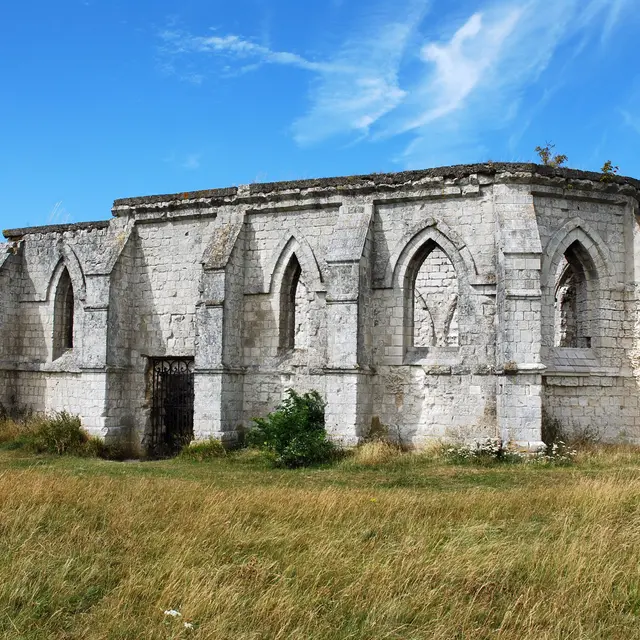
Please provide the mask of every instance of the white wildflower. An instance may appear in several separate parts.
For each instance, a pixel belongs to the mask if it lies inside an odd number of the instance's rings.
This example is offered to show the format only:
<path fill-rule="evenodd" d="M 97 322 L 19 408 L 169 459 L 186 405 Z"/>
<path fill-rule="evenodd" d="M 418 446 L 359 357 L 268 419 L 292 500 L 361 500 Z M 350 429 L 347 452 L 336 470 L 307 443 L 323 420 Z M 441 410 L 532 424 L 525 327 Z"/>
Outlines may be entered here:
<path fill-rule="evenodd" d="M 182 614 L 178 611 L 171 609 L 170 610 L 166 610 L 164 611 L 164 615 L 174 617 L 180 617 L 181 615 Z"/>
<path fill-rule="evenodd" d="M 190 622 L 184 622 L 184 628 L 187 629 L 193 629 L 194 627 L 194 625 Z"/>

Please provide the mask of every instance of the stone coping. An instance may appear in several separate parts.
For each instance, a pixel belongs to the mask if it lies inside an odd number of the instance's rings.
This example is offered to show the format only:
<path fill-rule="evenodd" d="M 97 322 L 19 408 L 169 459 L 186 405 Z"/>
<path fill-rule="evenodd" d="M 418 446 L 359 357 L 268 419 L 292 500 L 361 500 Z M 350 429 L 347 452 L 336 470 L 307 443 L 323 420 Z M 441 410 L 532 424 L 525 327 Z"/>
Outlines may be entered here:
<path fill-rule="evenodd" d="M 557 168 L 531 163 L 489 163 L 458 165 L 392 173 L 381 173 L 275 182 L 196 191 L 116 199 L 111 213 L 116 217 L 121 212 L 130 212 L 138 207 L 149 210 L 161 206 L 195 207 L 194 203 L 220 204 L 249 197 L 268 197 L 280 193 L 330 189 L 374 189 L 378 187 L 399 187 L 431 179 L 452 180 L 462 180 L 478 175 L 512 174 L 524 179 L 536 176 L 547 179 L 572 180 L 596 183 L 603 192 L 608 186 L 629 187 L 640 193 L 640 180 L 626 176 L 610 175 L 605 182 L 601 173 L 564 168 Z M 28 234 L 43 233 L 59 233 L 98 229 L 108 227 L 108 220 L 9 229 L 2 232 L 7 239 L 14 240 Z"/>
<path fill-rule="evenodd" d="M 153 195 L 147 196 L 116 199 L 113 206 L 134 206 L 142 204 L 156 204 L 170 201 L 183 200 L 217 199 L 236 196 L 238 192 L 238 187 L 232 187 L 167 194 Z"/>
<path fill-rule="evenodd" d="M 549 178 L 590 181 L 602 184 L 602 173 L 564 168 L 557 168 L 531 163 L 487 163 L 449 166 L 392 173 L 378 173 L 358 175 L 251 184 L 244 187 L 235 187 L 160 195 L 115 199 L 113 209 L 172 202 L 183 200 L 215 199 L 246 195 L 266 195 L 277 192 L 338 187 L 346 188 L 383 185 L 397 186 L 430 178 L 455 179 L 463 179 L 475 174 L 492 175 L 503 173 L 518 173 L 535 174 Z M 611 175 L 606 180 L 606 184 L 629 185 L 640 191 L 640 180 L 633 178 L 616 175 Z"/>
<path fill-rule="evenodd" d="M 3 234 L 7 239 L 14 240 L 28 234 L 36 234 L 59 233 L 72 232 L 86 230 L 88 231 L 108 228 L 109 224 L 109 220 L 94 221 L 74 223 L 49 225 L 10 229 L 4 230 Z"/>

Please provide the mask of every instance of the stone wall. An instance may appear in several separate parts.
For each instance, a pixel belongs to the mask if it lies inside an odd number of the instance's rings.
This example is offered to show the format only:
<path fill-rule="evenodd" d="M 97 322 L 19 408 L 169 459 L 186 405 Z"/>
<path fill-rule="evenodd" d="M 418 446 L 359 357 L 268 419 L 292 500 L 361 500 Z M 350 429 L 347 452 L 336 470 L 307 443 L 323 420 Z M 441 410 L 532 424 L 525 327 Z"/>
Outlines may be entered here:
<path fill-rule="evenodd" d="M 193 431 L 196 438 L 216 437 L 232 444 L 251 421 L 276 407 L 288 388 L 319 391 L 327 401 L 326 418 L 331 437 L 351 445 L 382 425 L 392 438 L 419 445 L 431 439 L 499 436 L 529 448 L 540 443 L 542 414 L 576 432 L 597 431 L 603 439 L 640 441 L 637 400 L 640 353 L 637 291 L 640 278 L 640 236 L 636 224 L 639 182 L 617 176 L 603 183 L 598 175 L 531 165 L 491 164 L 402 173 L 271 184 L 115 201 L 111 221 L 7 231 L 0 261 L 0 401 L 46 411 L 65 409 L 79 414 L 93 433 L 143 449 L 149 441 L 152 418 L 151 366 L 159 358 L 186 358 L 193 366 Z M 61 347 L 61 295 L 56 296 L 70 280 L 74 302 L 72 346 Z"/>
<path fill-rule="evenodd" d="M 542 334 L 542 352 L 547 369 L 545 373 L 544 406 L 548 417 L 556 419 L 567 433 L 590 434 L 609 441 L 638 438 L 637 384 L 632 372 L 630 355 L 637 341 L 632 320 L 638 310 L 633 298 L 634 284 L 633 266 L 635 259 L 632 242 L 634 233 L 636 205 L 623 198 L 584 198 L 577 194 L 565 194 L 562 198 L 548 188 L 539 188 L 535 194 L 535 207 L 543 245 L 542 284 L 543 299 Z M 563 267 L 568 264 L 575 274 L 574 330 L 576 334 L 570 346 L 565 336 L 557 335 L 564 330 L 558 307 L 561 295 Z"/>
<path fill-rule="evenodd" d="M 129 273 L 119 308 L 118 320 L 110 321 L 110 326 L 120 326 L 122 348 L 115 346 L 112 351 L 115 357 L 124 352 L 129 355 L 122 363 L 127 380 L 128 398 L 122 406 L 126 407 L 125 424 L 133 428 L 132 441 L 135 446 L 144 446 L 144 438 L 149 428 L 150 407 L 149 384 L 149 357 L 194 357 L 196 337 L 196 303 L 199 297 L 203 253 L 210 240 L 213 221 L 211 216 L 198 220 L 180 220 L 136 225 L 125 251 L 120 257 L 118 268 Z"/>
<path fill-rule="evenodd" d="M 0 398 L 0 402 L 5 409 L 11 409 L 17 402 L 17 392 L 15 384 L 15 370 L 20 327 L 18 319 L 18 300 L 20 269 L 20 258 L 16 255 L 18 247 L 7 244 L 0 244 Z"/>

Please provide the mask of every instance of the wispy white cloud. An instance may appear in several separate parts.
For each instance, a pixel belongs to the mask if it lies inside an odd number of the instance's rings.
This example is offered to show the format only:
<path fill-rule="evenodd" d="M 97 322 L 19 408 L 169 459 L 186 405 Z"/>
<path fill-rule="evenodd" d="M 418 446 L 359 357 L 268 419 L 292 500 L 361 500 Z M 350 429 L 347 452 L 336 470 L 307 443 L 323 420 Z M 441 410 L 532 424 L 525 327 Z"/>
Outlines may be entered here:
<path fill-rule="evenodd" d="M 277 51 L 234 34 L 201 36 L 194 35 L 182 30 L 168 29 L 161 32 L 160 37 L 163 42 L 163 53 L 173 55 L 180 55 L 197 53 L 204 54 L 210 54 L 231 60 L 251 62 L 251 66 L 256 68 L 264 64 L 275 64 L 291 66 L 318 72 L 335 70 L 332 66 L 322 62 L 315 62 L 307 59 L 298 54 L 286 51 Z"/>
<path fill-rule="evenodd" d="M 409 2 L 400 2 L 377 13 L 372 12 L 368 24 L 346 42 L 332 59 L 332 67 L 341 71 L 324 73 L 313 83 L 310 95 L 311 106 L 307 114 L 296 121 L 293 126 L 294 137 L 299 144 L 307 144 L 341 133 L 355 133 L 361 136 L 367 134 L 372 126 L 384 116 L 392 111 L 406 99 L 407 92 L 400 87 L 399 76 L 401 64 L 409 46 L 417 36 L 416 32 L 428 8 L 428 0 L 417 0 Z"/>
<path fill-rule="evenodd" d="M 617 19 L 611 18 L 612 4 L 609 0 L 567 0 L 561 3 L 550 3 L 545 0 L 530 0 L 526 3 L 510 2 L 488 5 L 468 18 L 450 37 L 442 42 L 425 44 L 421 51 L 426 70 L 408 92 L 410 96 L 394 114 L 383 133 L 388 135 L 411 130 L 415 136 L 398 161 L 410 166 L 441 161 L 440 156 L 469 138 L 470 143 L 459 158 L 465 160 L 484 159 L 477 155 L 483 148 L 474 141 L 478 131 L 493 131 L 510 126 L 519 118 L 524 122 L 529 118 L 526 112 L 523 117 L 523 97 L 536 83 L 563 46 L 563 58 L 559 64 L 566 70 L 569 66 L 568 62 L 589 39 L 600 37 L 606 28 L 613 29 Z M 533 99 L 543 105 L 560 85 L 557 77 L 551 86 L 540 87 L 540 96 Z M 520 122 L 517 135 L 524 135 L 523 126 Z M 450 134 L 444 138 L 440 134 L 444 129 Z M 524 111 L 532 114 L 531 106 Z M 624 3 L 629 0 L 613 0 Z"/>
<path fill-rule="evenodd" d="M 201 85 L 205 78 L 202 73 L 192 70 L 179 68 L 171 61 L 164 60 L 159 65 L 160 71 L 168 76 L 174 76 L 183 82 L 195 85 Z"/>
<path fill-rule="evenodd" d="M 185 169 L 190 170 L 195 170 L 200 168 L 200 160 L 201 154 L 189 154 L 184 161 L 181 166 Z"/>
<path fill-rule="evenodd" d="M 415 119 L 408 120 L 403 127 L 405 131 L 419 127 L 444 116 L 460 108 L 469 94 L 482 82 L 483 76 L 496 61 L 500 54 L 505 41 L 514 30 L 523 13 L 523 8 L 512 8 L 504 15 L 495 20 L 486 22 L 482 13 L 476 13 L 457 31 L 449 42 L 442 44 L 429 43 L 422 48 L 421 57 L 427 63 L 433 63 L 433 70 L 427 82 L 417 88 L 415 95 L 432 102 L 432 106 L 428 108 Z"/>
<path fill-rule="evenodd" d="M 640 134 L 640 115 L 633 116 L 629 111 L 623 109 L 618 110 L 622 116 L 623 121 L 626 125 Z"/>
<path fill-rule="evenodd" d="M 309 144 L 337 134 L 346 133 L 366 134 L 371 126 L 383 116 L 397 107 L 407 95 L 399 86 L 398 75 L 403 56 L 429 4 L 429 0 L 399 0 L 391 6 L 387 3 L 377 10 L 371 10 L 366 24 L 345 41 L 335 54 L 324 60 L 312 60 L 295 52 L 276 50 L 235 34 L 198 36 L 176 28 L 165 29 L 160 35 L 166 70 L 193 82 L 182 72 L 176 72 L 175 57 L 197 54 L 208 54 L 225 63 L 221 71 L 228 74 L 253 71 L 266 64 L 286 65 L 312 72 L 309 111 L 292 125 L 293 136 L 299 144 Z M 201 81 L 201 75 L 196 73 L 196 81 Z"/>
<path fill-rule="evenodd" d="M 470 155 L 485 153 L 479 132 L 500 130 L 520 120 L 515 137 L 521 137 L 533 116 L 563 84 L 562 74 L 590 41 L 599 40 L 604 45 L 619 24 L 626 8 L 638 0 L 483 0 L 475 0 L 466 15 L 461 15 L 457 24 L 442 27 L 442 11 L 429 13 L 430 0 L 397 0 L 392 3 L 381 1 L 370 10 L 366 20 L 349 31 L 351 35 L 326 59 L 312 59 L 302 53 L 277 49 L 235 34 L 195 35 L 172 27 L 160 34 L 170 65 L 178 57 L 208 56 L 221 64 L 219 73 L 244 73 L 270 64 L 298 68 L 310 73 L 309 108 L 292 125 L 292 135 L 301 146 L 345 134 L 356 140 L 404 135 L 414 136 L 397 161 L 409 166 L 441 161 L 444 150 L 457 150 L 459 160 L 471 160 Z M 532 94 L 531 90 L 554 60 L 560 60 L 553 81 Z M 202 72 L 191 70 L 192 82 L 202 81 Z M 426 38 L 420 34 L 428 28 L 429 33 L 440 33 L 440 37 Z M 523 106 L 525 94 L 530 102 Z"/>
<path fill-rule="evenodd" d="M 179 155 L 174 152 L 172 152 L 162 159 L 164 162 L 176 168 L 191 171 L 199 169 L 201 165 L 202 153 L 189 153 L 185 155 Z"/>
<path fill-rule="evenodd" d="M 633 10 L 633 0 L 609 0 L 609 6 L 602 31 L 601 38 L 602 43 L 606 42 L 612 34 L 615 28 L 619 23 L 623 15 L 624 10 L 628 8 Z M 637 12 L 637 7 L 635 9 Z"/>
<path fill-rule="evenodd" d="M 46 224 L 64 224 L 70 222 L 72 217 L 71 215 L 63 205 L 63 201 L 59 201 L 55 203 L 50 212 L 47 219 Z"/>

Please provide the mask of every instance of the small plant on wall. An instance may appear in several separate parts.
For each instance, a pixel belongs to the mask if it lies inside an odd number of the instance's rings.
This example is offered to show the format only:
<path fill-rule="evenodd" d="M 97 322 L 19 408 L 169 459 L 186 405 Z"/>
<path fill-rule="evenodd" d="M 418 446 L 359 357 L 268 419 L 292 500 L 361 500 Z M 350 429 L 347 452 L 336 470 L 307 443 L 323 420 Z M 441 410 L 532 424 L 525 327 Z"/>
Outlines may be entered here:
<path fill-rule="evenodd" d="M 555 144 L 551 142 L 547 142 L 544 147 L 538 146 L 534 149 L 538 155 L 543 165 L 555 168 L 561 167 L 567 162 L 568 158 L 565 154 L 554 154 Z"/>
<path fill-rule="evenodd" d="M 606 160 L 603 165 L 601 169 L 601 174 L 600 182 L 611 182 L 619 170 L 618 166 L 613 164 L 611 160 Z"/>

